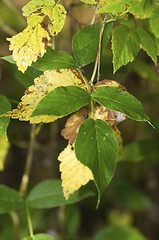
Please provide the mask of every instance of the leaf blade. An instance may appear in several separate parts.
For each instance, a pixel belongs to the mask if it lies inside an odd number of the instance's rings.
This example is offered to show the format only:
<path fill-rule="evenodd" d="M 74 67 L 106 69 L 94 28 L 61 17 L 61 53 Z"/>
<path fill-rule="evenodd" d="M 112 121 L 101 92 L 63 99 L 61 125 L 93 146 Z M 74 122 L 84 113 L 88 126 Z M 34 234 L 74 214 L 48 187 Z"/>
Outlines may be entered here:
<path fill-rule="evenodd" d="M 105 87 L 101 87 L 94 90 L 92 94 L 92 99 L 105 107 L 112 110 L 121 112 L 121 113 L 125 114 L 130 118 L 137 121 L 145 121 L 149 122 L 149 117 L 144 113 L 142 105 L 137 99 L 126 91 L 123 91 L 119 89 L 107 86 Z"/>
<path fill-rule="evenodd" d="M 56 88 L 45 96 L 39 103 L 37 107 L 32 114 L 32 116 L 44 115 L 63 116 L 67 115 L 74 112 L 78 110 L 84 106 L 88 105 L 90 101 L 90 95 L 84 89 L 74 86 L 68 86 L 66 87 L 60 87 Z"/>
<path fill-rule="evenodd" d="M 52 179 L 54 180 L 46 180 L 40 183 L 33 188 L 28 195 L 26 201 L 28 205 L 29 206 L 36 209 L 49 208 L 57 207 L 63 205 L 71 204 L 79 201 L 90 196 L 94 196 L 94 193 L 89 191 L 85 191 L 85 189 L 80 189 L 82 190 L 75 192 L 67 201 L 64 197 L 62 188 L 61 181 L 56 179 Z"/>
<path fill-rule="evenodd" d="M 78 160 L 86 166 L 90 168 L 93 174 L 99 194 L 99 198 L 102 193 L 111 180 L 113 176 L 118 156 L 118 145 L 115 137 L 111 128 L 103 121 L 98 119 L 94 120 L 89 118 L 82 124 L 79 130 L 76 140 L 75 145 L 75 149 L 76 155 Z"/>
<path fill-rule="evenodd" d="M 136 32 L 131 29 L 126 28 L 128 27 L 122 26 L 117 26 L 119 27 L 115 27 L 112 34 L 112 45 L 113 59 L 113 63 L 114 73 L 123 65 L 125 65 L 130 62 L 132 62 L 139 51 L 140 48 L 139 43 L 138 34 L 137 36 Z"/>
<path fill-rule="evenodd" d="M 0 187 L 1 196 L 0 197 L 0 214 L 6 213 L 10 213 L 8 212 L 19 209 L 23 206 L 24 202 L 22 197 L 14 190 L 6 186 L 1 184 Z"/>

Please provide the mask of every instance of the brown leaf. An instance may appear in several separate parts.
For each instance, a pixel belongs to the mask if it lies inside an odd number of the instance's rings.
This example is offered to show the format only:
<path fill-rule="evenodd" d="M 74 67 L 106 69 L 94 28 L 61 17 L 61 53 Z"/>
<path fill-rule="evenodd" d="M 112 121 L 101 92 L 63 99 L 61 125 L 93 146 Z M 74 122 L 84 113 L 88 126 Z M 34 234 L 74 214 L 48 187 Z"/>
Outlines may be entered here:
<path fill-rule="evenodd" d="M 65 125 L 65 127 L 62 131 L 61 134 L 67 141 L 68 139 L 69 144 L 73 144 L 74 143 L 80 126 L 87 116 L 88 114 L 88 110 L 84 108 L 83 108 L 78 111 L 72 114 L 68 119 Z"/>

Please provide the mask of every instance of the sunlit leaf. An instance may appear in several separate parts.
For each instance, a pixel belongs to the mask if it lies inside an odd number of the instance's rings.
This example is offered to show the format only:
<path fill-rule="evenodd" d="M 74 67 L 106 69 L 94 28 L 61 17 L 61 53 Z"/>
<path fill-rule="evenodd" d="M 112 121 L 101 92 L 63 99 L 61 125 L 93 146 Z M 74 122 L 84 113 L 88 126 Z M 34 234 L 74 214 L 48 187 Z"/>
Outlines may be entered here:
<path fill-rule="evenodd" d="M 85 185 L 91 180 L 93 180 L 93 176 L 91 170 L 87 167 L 82 164 L 76 157 L 75 152 L 72 146 L 70 145 L 68 145 L 60 154 L 58 157 L 58 159 L 61 163 L 60 164 L 60 168 L 62 183 L 63 190 L 65 198 L 68 199 L 70 195 L 80 188 L 81 186 Z"/>
<path fill-rule="evenodd" d="M 87 4 L 96 4 L 98 2 L 95 0 L 80 0 L 83 2 Z"/>
<path fill-rule="evenodd" d="M 0 137 L 0 171 L 3 171 L 4 169 L 4 165 L 6 156 L 8 152 L 9 146 L 9 142 L 7 141 L 5 137 L 1 136 Z"/>
<path fill-rule="evenodd" d="M 126 5 L 127 1 L 125 0 L 113 0 L 115 1 L 109 0 L 101 0 L 103 1 L 99 1 L 99 2 L 101 6 L 98 11 L 98 13 L 109 13 L 116 14 L 124 12 L 126 9 Z"/>
<path fill-rule="evenodd" d="M 61 4 L 57 4 L 53 1 L 31 0 L 23 9 L 24 16 L 27 18 L 27 27 L 20 33 L 8 39 L 10 41 L 10 45 L 9 49 L 13 52 L 13 58 L 16 62 L 18 69 L 24 73 L 26 71 L 27 67 L 37 60 L 38 57 L 42 57 L 46 51 L 47 46 L 51 46 L 51 37 L 56 35 L 60 32 L 63 27 L 65 21 L 66 13 L 65 9 Z M 44 22 L 44 18 L 48 17 L 48 27 Z"/>
<path fill-rule="evenodd" d="M 159 39 L 159 29 L 158 24 L 159 12 L 159 8 L 154 11 L 152 13 L 150 17 L 150 27 L 152 32 L 153 32 L 157 39 L 158 37 Z"/>
<path fill-rule="evenodd" d="M 113 58 L 113 62 L 114 74 L 122 65 L 126 65 L 128 63 L 133 61 L 140 49 L 139 39 L 137 34 L 135 31 L 124 26 L 119 26 L 114 28 L 112 36 L 112 44 Z"/>
<path fill-rule="evenodd" d="M 157 63 L 157 48 L 156 43 L 152 35 L 144 30 L 143 28 L 136 28 L 135 30 L 138 35 L 138 36 L 140 40 L 141 45 L 141 49 L 142 47 L 146 52 L 151 58 L 154 62 L 156 65 Z"/>
<path fill-rule="evenodd" d="M 34 85 L 30 86 L 25 92 L 25 94 L 22 98 L 21 101 L 17 107 L 17 109 L 15 109 L 8 113 L 7 116 L 24 121 L 30 121 L 30 123 L 49 122 L 55 121 L 60 116 L 47 116 L 49 115 L 35 116 L 36 117 L 31 116 L 34 111 L 37 107 L 42 98 L 46 96 L 46 94 L 50 92 L 56 88 L 60 86 L 76 86 L 80 87 L 85 88 L 84 82 L 83 81 L 77 71 L 67 69 L 69 70 L 58 70 L 60 71 L 53 70 L 44 72 L 44 74 L 34 80 Z"/>
<path fill-rule="evenodd" d="M 31 15 L 28 20 L 28 24 L 27 28 L 18 34 L 11 38 L 6 39 L 10 41 L 10 45 L 9 47 L 10 51 L 13 51 L 13 58 L 16 62 L 18 69 L 24 73 L 29 65 L 30 67 L 32 63 L 36 61 L 38 56 L 43 56 L 46 51 L 46 47 L 51 45 L 51 39 L 46 29 L 41 26 L 41 22 L 43 21 L 43 16 Z M 29 23 L 32 23 L 30 27 Z"/>
<path fill-rule="evenodd" d="M 129 4 L 128 11 L 132 14 L 137 18 L 139 18 L 143 19 L 148 18 L 150 17 L 153 10 L 155 6 L 154 1 L 152 0 L 129 0 Z"/>

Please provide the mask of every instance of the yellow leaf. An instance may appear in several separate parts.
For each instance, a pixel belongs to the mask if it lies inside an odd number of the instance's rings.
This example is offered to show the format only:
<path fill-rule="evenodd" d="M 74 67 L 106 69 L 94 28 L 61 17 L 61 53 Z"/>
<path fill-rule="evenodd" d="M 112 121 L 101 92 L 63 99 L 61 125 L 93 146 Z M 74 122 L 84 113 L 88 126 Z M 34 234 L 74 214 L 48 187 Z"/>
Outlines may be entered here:
<path fill-rule="evenodd" d="M 42 57 L 46 51 L 46 47 L 51 46 L 51 37 L 57 35 L 62 29 L 64 25 L 66 16 L 66 11 L 64 7 L 60 4 L 55 4 L 55 2 L 51 0 L 31 0 L 23 9 L 23 14 L 27 19 L 27 27 L 20 33 L 12 37 L 7 39 L 11 43 L 9 48 L 13 53 L 13 58 L 16 62 L 18 69 L 24 73 L 26 71 L 27 67 L 37 60 L 37 57 Z M 49 20 L 46 23 L 46 17 Z"/>
<path fill-rule="evenodd" d="M 80 0 L 83 2 L 87 4 L 96 4 L 98 2 L 95 0 Z"/>
<path fill-rule="evenodd" d="M 3 171 L 4 169 L 4 165 L 6 156 L 8 152 L 9 147 L 9 143 L 6 139 L 6 137 L 0 136 L 0 171 Z"/>
<path fill-rule="evenodd" d="M 119 154 L 121 154 L 123 150 L 123 139 L 122 139 L 120 130 L 118 129 L 116 125 L 115 124 L 112 128 L 113 131 L 118 143 L 119 150 Z"/>
<path fill-rule="evenodd" d="M 50 19 L 50 21 L 48 27 L 49 32 L 51 36 L 54 36 L 58 34 L 62 29 L 64 25 L 65 21 L 66 12 L 64 8 L 61 4 L 56 4 L 55 7 L 50 10 L 51 11 L 46 12 Z"/>
<path fill-rule="evenodd" d="M 34 80 L 34 85 L 30 86 L 25 92 L 25 94 L 22 98 L 20 103 L 18 104 L 17 109 L 14 109 L 6 114 L 4 115 L 6 116 L 10 116 L 10 117 L 24 121 L 30 121 L 30 123 L 38 123 L 42 122 L 45 123 L 52 122 L 61 117 L 59 116 L 48 116 L 46 115 L 31 117 L 32 114 L 38 105 L 39 103 L 46 94 L 58 87 L 63 86 L 78 86 L 82 88 L 86 88 L 83 81 L 80 77 L 80 76 L 76 70 L 64 69 L 62 70 L 52 70 L 44 72 L 44 74 Z"/>
<path fill-rule="evenodd" d="M 35 15 L 33 15 L 29 17 L 29 21 L 27 21 L 31 24 L 22 32 L 12 37 L 13 38 L 11 38 L 6 39 L 10 41 L 10 45 L 9 47 L 10 51 L 13 51 L 13 59 L 15 60 L 19 70 L 24 73 L 26 71 L 27 67 L 31 65 L 33 61 L 35 63 L 38 57 L 42 57 L 46 51 L 46 47 L 51 45 L 51 39 L 48 33 L 45 28 L 42 27 L 40 22 L 43 20 L 43 17 Z M 35 26 L 33 25 L 36 24 Z"/>
<path fill-rule="evenodd" d="M 81 162 L 77 160 L 74 149 L 73 148 L 71 145 L 68 145 L 60 154 L 58 157 L 58 159 L 61 163 L 60 162 L 60 167 L 62 183 L 63 190 L 65 198 L 68 199 L 70 195 L 80 188 L 82 185 L 86 185 L 89 181 L 94 179 L 91 171 L 88 167 L 84 166 Z"/>

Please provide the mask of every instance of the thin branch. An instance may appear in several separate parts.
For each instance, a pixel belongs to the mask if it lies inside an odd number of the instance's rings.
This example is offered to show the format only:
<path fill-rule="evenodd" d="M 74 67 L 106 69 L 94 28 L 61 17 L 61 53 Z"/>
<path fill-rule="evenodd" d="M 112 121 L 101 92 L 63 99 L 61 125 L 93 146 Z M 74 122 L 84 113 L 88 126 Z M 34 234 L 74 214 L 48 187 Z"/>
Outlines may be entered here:
<path fill-rule="evenodd" d="M 26 162 L 24 173 L 22 177 L 20 188 L 19 192 L 21 196 L 24 196 L 26 193 L 28 186 L 29 179 L 31 167 L 33 159 L 33 153 L 35 141 L 35 131 L 36 125 L 31 125 L 30 140 L 29 146 L 28 153 L 27 157 Z"/>
<path fill-rule="evenodd" d="M 90 81 L 90 85 L 93 85 L 93 83 L 97 72 L 97 81 L 99 81 L 100 77 L 100 64 L 101 50 L 102 36 L 103 38 L 104 29 L 106 24 L 107 16 L 106 16 L 102 23 L 101 29 L 100 32 L 98 47 L 98 49 L 95 63 L 91 79 Z"/>

